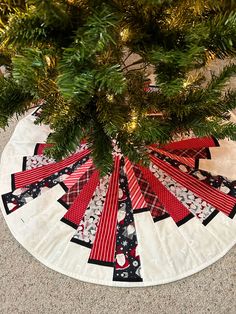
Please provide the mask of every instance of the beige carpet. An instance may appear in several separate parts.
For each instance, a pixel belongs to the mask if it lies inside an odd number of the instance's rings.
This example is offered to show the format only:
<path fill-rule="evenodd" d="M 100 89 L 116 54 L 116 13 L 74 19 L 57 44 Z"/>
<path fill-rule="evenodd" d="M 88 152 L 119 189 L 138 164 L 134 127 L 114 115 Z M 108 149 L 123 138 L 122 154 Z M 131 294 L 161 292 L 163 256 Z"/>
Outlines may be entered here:
<path fill-rule="evenodd" d="M 165 285 L 146 288 L 129 289 L 113 288 L 89 284 L 80 282 L 55 272 L 41 264 L 36 260 L 22 247 L 16 241 L 10 233 L 1 214 L 0 217 L 0 314 L 31 313 L 39 313 L 47 314 L 54 313 L 87 313 L 120 313 L 124 314 L 129 313 L 186 314 L 193 313 L 236 314 L 236 248 L 232 249 L 227 255 L 215 264 L 199 273 L 180 281 Z M 5 133 L 0 131 L 0 146 L 2 150 L 14 128 L 17 121 L 13 121 Z"/>

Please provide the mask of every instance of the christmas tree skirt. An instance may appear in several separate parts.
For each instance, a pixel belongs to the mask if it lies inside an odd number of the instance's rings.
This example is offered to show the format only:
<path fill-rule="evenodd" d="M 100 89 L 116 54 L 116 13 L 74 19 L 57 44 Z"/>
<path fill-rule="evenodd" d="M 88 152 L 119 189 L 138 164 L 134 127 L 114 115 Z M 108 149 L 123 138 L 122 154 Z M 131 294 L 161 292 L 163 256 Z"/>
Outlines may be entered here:
<path fill-rule="evenodd" d="M 236 143 L 226 140 L 218 142 L 212 137 L 182 139 L 160 148 L 156 145 L 150 146 L 150 169 L 132 163 L 117 150 L 114 150 L 114 165 L 112 173 L 101 178 L 92 160 L 86 143 L 82 143 L 74 154 L 58 163 L 42 154 L 46 147 L 45 140 L 50 132 L 49 127 L 34 125 L 36 111 L 19 122 L 2 155 L 0 174 L 1 182 L 1 210 L 14 237 L 36 258 L 47 266 L 59 272 L 84 281 L 113 286 L 144 286 L 161 284 L 177 280 L 200 271 L 223 256 L 236 243 L 236 184 L 234 180 L 236 176 Z"/>

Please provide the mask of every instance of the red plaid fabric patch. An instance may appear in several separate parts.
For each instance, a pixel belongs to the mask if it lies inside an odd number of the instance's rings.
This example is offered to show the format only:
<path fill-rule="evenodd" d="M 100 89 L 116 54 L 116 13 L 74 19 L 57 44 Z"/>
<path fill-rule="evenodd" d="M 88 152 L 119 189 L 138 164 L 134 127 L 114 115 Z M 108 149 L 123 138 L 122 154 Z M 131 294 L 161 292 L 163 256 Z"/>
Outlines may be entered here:
<path fill-rule="evenodd" d="M 195 149 L 177 150 L 169 150 L 167 151 L 171 153 L 183 157 L 188 157 L 197 159 L 201 158 L 206 159 L 210 157 L 210 153 L 208 148 L 203 148 L 199 149 Z"/>
<path fill-rule="evenodd" d="M 80 178 L 77 183 L 73 185 L 71 189 L 69 189 L 67 193 L 62 196 L 60 200 L 64 203 L 69 207 L 72 205 L 76 198 L 79 194 L 85 185 L 89 180 L 92 174 L 95 169 L 96 168 L 92 167 Z"/>
<path fill-rule="evenodd" d="M 137 180 L 141 189 L 141 190 L 151 214 L 153 218 L 153 219 L 161 217 L 162 215 L 166 215 L 166 212 L 163 206 L 160 202 L 157 196 L 152 190 L 149 184 L 144 178 L 143 174 L 142 173 L 138 167 L 134 166 L 133 169 L 135 173 Z"/>

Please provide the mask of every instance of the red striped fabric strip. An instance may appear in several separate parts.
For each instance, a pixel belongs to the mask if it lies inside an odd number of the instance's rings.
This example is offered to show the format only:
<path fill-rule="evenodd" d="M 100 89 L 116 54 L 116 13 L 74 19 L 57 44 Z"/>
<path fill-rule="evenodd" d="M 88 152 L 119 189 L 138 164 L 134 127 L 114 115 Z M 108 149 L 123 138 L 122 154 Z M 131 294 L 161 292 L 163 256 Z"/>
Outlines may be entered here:
<path fill-rule="evenodd" d="M 170 143 L 160 148 L 167 150 L 180 149 L 196 149 L 206 147 L 214 147 L 219 145 L 213 137 L 203 137 L 201 138 L 193 138 L 175 142 Z"/>
<path fill-rule="evenodd" d="M 116 235 L 117 218 L 118 208 L 118 202 L 119 180 L 119 173 L 120 157 L 116 155 L 114 162 L 114 169 L 109 183 L 109 187 L 107 192 L 104 206 L 96 234 L 95 240 L 90 254 L 89 263 L 102 264 L 102 265 L 113 266 L 114 264 L 115 253 Z"/>
<path fill-rule="evenodd" d="M 125 171 L 127 176 L 129 189 L 130 198 L 132 203 L 132 207 L 134 211 L 138 209 L 145 208 L 147 208 L 148 207 L 139 185 L 133 169 L 133 167 L 131 163 L 128 158 L 125 158 Z"/>
<path fill-rule="evenodd" d="M 92 159 L 89 159 L 86 163 L 82 165 L 77 169 L 69 176 L 63 182 L 69 189 L 82 177 L 85 172 L 89 170 L 89 168 L 93 166 L 93 164 Z"/>
<path fill-rule="evenodd" d="M 149 169 L 145 168 L 146 167 L 139 166 L 139 167 L 143 174 L 145 178 L 151 187 L 153 191 L 157 196 L 160 201 L 166 210 L 176 223 L 178 226 L 185 222 L 189 219 L 193 217 L 193 216 L 185 206 L 159 181 Z"/>
<path fill-rule="evenodd" d="M 166 156 L 170 158 L 178 161 L 193 168 L 195 167 L 195 162 L 196 162 L 194 158 L 184 157 L 183 157 L 170 153 L 167 151 L 153 147 L 154 146 L 150 146 L 150 148 L 154 151 Z"/>
<path fill-rule="evenodd" d="M 228 215 L 230 214 L 236 204 L 236 199 L 230 196 L 225 194 L 218 190 L 183 172 L 175 168 L 169 164 L 151 155 L 151 160 L 154 164 L 167 173 L 175 180 L 188 189 L 217 209 L 223 212 Z"/>
<path fill-rule="evenodd" d="M 70 165 L 83 158 L 90 153 L 89 149 L 84 151 L 79 153 L 76 153 L 65 159 L 59 162 L 47 165 L 37 168 L 24 171 L 15 173 L 13 178 L 14 180 L 14 185 L 16 189 L 33 183 L 36 182 L 41 179 L 47 177 L 56 172 Z"/>
<path fill-rule="evenodd" d="M 78 226 L 81 220 L 82 219 L 91 199 L 99 183 L 99 171 L 95 170 L 90 179 L 83 188 L 79 195 L 77 197 L 62 219 L 62 221 L 68 221 L 76 226 Z"/>

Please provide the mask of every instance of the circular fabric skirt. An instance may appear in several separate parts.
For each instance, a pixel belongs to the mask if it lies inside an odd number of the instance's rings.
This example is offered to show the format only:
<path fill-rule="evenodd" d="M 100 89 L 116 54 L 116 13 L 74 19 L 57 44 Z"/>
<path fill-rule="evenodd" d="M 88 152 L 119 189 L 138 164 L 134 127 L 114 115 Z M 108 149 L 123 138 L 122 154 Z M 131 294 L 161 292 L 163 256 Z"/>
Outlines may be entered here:
<path fill-rule="evenodd" d="M 14 133 L 2 154 L 0 177 L 1 210 L 13 235 L 33 256 L 47 266 L 59 272 L 84 281 L 113 286 L 144 286 L 161 284 L 177 280 L 197 272 L 221 258 L 236 243 L 236 180 L 236 158 L 236 143 L 226 140 L 219 142 L 212 137 L 182 139 L 161 147 L 155 145 L 149 146 L 150 158 L 149 169 L 133 163 L 115 149 L 113 171 L 104 177 L 100 177 L 91 157 L 90 151 L 85 142 L 80 145 L 75 153 L 62 161 L 56 162 L 43 154 L 46 147 L 45 141 L 50 132 L 49 127 L 35 125 L 34 121 L 39 113 L 38 109 L 18 123 Z"/>

